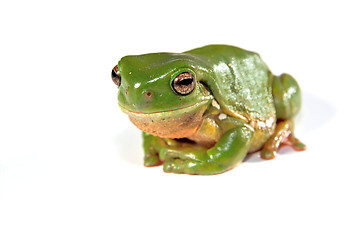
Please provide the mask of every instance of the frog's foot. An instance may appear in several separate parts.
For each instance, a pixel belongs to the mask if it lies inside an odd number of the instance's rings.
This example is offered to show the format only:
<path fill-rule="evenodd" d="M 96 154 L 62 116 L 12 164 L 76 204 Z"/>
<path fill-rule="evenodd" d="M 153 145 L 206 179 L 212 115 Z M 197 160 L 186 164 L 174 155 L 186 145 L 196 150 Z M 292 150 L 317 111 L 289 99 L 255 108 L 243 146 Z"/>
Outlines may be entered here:
<path fill-rule="evenodd" d="M 199 174 L 197 170 L 201 164 L 202 163 L 194 160 L 173 159 L 169 159 L 164 162 L 163 167 L 164 172 L 182 173 L 191 174 Z"/>
<path fill-rule="evenodd" d="M 166 172 L 179 173 L 183 173 L 193 175 L 211 175 L 221 173 L 226 171 L 230 169 L 231 168 L 227 169 L 222 167 L 217 163 L 212 161 L 199 161 L 195 160 L 173 159 L 169 159 L 164 162 L 163 166 L 163 170 Z"/>
<path fill-rule="evenodd" d="M 174 148 L 176 147 L 165 148 L 161 150 L 160 155 L 162 159 L 166 159 L 163 165 L 164 172 L 182 173 L 196 175 L 194 174 L 207 175 L 211 174 L 220 173 L 225 171 L 228 169 L 223 169 L 219 164 L 215 162 L 210 160 L 206 152 L 208 150 L 205 148 L 197 146 L 191 148 Z"/>
<path fill-rule="evenodd" d="M 174 140 L 170 139 L 163 139 L 159 137 L 154 136 L 150 134 L 143 132 L 143 138 L 144 158 L 144 166 L 149 167 L 157 166 L 162 165 L 163 161 L 160 159 L 159 154 L 160 149 L 161 149 L 165 146 L 177 146 L 178 143 Z"/>
<path fill-rule="evenodd" d="M 268 139 L 260 153 L 261 158 L 264 159 L 269 160 L 274 159 L 279 148 L 282 144 L 286 144 L 291 145 L 294 149 L 298 151 L 302 151 L 306 149 L 306 146 L 294 136 L 293 131 L 292 133 L 293 123 L 289 120 L 283 120 L 285 121 L 278 122 L 274 134 Z"/>

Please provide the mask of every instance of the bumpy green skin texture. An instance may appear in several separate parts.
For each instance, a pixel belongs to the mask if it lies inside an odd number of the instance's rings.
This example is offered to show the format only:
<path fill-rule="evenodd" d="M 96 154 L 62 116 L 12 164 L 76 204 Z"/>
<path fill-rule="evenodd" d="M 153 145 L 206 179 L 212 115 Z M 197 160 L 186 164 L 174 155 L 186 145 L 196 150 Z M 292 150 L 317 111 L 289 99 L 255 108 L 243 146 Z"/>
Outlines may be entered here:
<path fill-rule="evenodd" d="M 252 120 L 259 119 L 264 120 L 275 114 L 272 96 L 272 75 L 265 63 L 261 60 L 260 56 L 256 53 L 234 47 L 212 45 L 201 48 L 199 48 L 186 52 L 190 54 L 195 54 L 201 57 L 211 65 L 207 66 L 208 74 L 203 81 L 209 86 L 215 98 L 222 107 L 224 112 L 230 115 L 234 113 L 240 114 L 248 120 Z"/>
<path fill-rule="evenodd" d="M 197 137 L 187 137 L 195 142 L 185 142 L 174 139 L 164 138 L 147 133 L 143 133 L 145 157 L 144 166 L 154 166 L 163 164 L 164 171 L 168 172 L 206 175 L 221 173 L 230 169 L 242 162 L 248 152 L 259 150 L 269 138 L 273 138 L 277 119 L 290 119 L 299 111 L 301 104 L 301 96 L 298 84 L 290 75 L 284 74 L 279 77 L 273 75 L 258 54 L 235 47 L 224 45 L 210 45 L 181 53 L 157 53 L 123 57 L 118 64 L 122 80 L 119 88 L 118 101 L 123 111 L 131 115 L 133 113 L 142 114 L 142 118 L 149 118 L 153 122 L 159 119 L 171 119 L 192 111 L 200 111 L 191 107 L 203 102 L 206 109 L 203 115 L 203 120 L 210 120 L 215 127 L 215 134 L 209 135 L 208 126 L 199 127 L 198 133 L 205 137 L 216 139 L 214 144 L 209 147 L 197 143 Z M 175 76 L 183 72 L 190 72 L 195 76 L 196 84 L 194 91 L 185 96 L 175 93 L 170 85 Z M 152 92 L 151 96 L 146 97 L 146 92 Z"/>

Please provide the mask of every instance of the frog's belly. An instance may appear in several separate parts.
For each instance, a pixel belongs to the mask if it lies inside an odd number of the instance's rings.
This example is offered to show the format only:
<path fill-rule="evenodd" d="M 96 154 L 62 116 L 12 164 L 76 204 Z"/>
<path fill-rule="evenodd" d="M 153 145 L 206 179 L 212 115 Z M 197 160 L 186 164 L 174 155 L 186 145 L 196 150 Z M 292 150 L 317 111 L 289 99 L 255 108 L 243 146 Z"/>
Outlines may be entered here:
<path fill-rule="evenodd" d="M 223 134 L 215 120 L 210 118 L 205 118 L 201 125 L 191 136 L 187 137 L 189 139 L 196 142 L 198 144 L 207 148 L 213 147 L 219 140 Z"/>
<path fill-rule="evenodd" d="M 260 150 L 268 139 L 272 134 L 273 133 L 272 131 L 264 130 L 258 130 L 256 131 L 255 132 L 254 137 L 251 145 L 249 151 L 250 153 L 253 152 Z"/>
<path fill-rule="evenodd" d="M 273 131 L 267 130 L 256 130 L 249 151 L 249 152 L 253 152 L 257 151 L 262 148 L 262 147 L 271 135 L 272 135 Z M 217 135 L 205 135 L 198 132 L 193 135 L 187 138 L 193 141 L 202 146 L 209 148 L 213 147 L 218 141 L 219 140 Z"/>
<path fill-rule="evenodd" d="M 255 131 L 254 137 L 251 144 L 249 151 L 249 152 L 253 152 L 257 151 L 262 148 L 264 144 L 274 132 L 274 131 L 276 124 L 276 119 L 275 117 L 271 117 L 265 122 L 261 122 L 251 123 L 250 125 L 254 127 Z"/>
<path fill-rule="evenodd" d="M 198 144 L 208 148 L 212 147 L 218 142 L 225 132 L 223 132 L 216 122 L 212 118 L 208 118 L 204 120 L 202 124 L 192 135 L 187 137 L 189 139 L 197 143 Z M 275 128 L 276 122 L 275 117 L 272 117 L 264 122 L 260 122 L 256 121 L 249 124 L 255 129 L 255 133 L 250 147 L 249 152 L 254 152 L 262 148 L 264 144 L 273 133 Z"/>

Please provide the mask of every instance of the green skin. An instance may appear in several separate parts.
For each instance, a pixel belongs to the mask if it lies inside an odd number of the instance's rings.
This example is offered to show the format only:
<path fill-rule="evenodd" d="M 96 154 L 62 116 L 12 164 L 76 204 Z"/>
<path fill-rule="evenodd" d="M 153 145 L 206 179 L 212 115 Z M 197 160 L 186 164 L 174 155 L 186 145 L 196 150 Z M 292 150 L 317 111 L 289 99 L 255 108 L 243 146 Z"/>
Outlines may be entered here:
<path fill-rule="evenodd" d="M 292 117 L 299 111 L 301 104 L 301 96 L 299 87 L 296 81 L 289 75 L 274 76 L 258 54 L 235 47 L 224 45 L 210 45 L 181 53 L 157 53 L 123 57 L 117 64 L 121 79 L 119 88 L 118 101 L 122 111 L 128 114 L 132 122 L 143 131 L 143 146 L 145 153 L 144 166 L 156 166 L 162 164 L 165 172 L 208 175 L 221 173 L 230 169 L 241 163 L 247 154 L 261 149 L 261 157 L 265 159 L 273 159 L 281 143 L 289 143 L 297 150 L 302 150 L 306 147 L 294 137 Z M 191 73 L 195 80 L 195 87 L 191 93 L 184 95 L 177 93 L 172 86 L 172 82 L 179 74 L 184 72 Z"/>

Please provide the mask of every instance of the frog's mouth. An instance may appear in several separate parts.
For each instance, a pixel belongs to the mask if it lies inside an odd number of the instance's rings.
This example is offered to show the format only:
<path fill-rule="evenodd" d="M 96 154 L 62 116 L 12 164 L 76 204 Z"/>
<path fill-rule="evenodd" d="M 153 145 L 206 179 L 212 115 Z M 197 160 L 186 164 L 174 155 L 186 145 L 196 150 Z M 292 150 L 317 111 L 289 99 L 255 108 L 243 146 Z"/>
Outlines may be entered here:
<path fill-rule="evenodd" d="M 206 100 L 187 107 L 164 111 L 148 113 L 139 112 L 135 112 L 127 109 L 119 104 L 121 111 L 129 115 L 129 118 L 132 123 L 141 130 L 145 132 L 149 133 L 153 135 L 165 138 L 181 138 L 188 137 L 194 134 L 202 122 L 204 113 L 208 106 L 210 101 Z"/>

